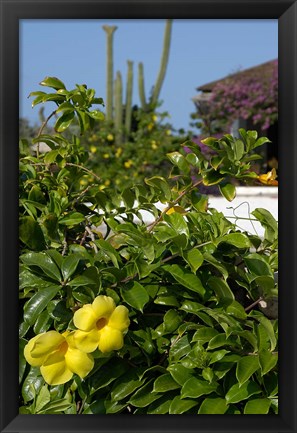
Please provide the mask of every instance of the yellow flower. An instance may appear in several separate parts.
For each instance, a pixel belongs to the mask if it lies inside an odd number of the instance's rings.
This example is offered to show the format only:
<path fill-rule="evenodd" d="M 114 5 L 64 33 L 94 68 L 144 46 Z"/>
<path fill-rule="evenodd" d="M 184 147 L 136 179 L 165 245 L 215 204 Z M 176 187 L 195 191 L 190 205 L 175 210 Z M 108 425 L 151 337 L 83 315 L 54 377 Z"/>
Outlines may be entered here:
<path fill-rule="evenodd" d="M 114 136 L 112 134 L 108 134 L 107 136 L 107 140 L 109 141 L 113 141 L 114 140 Z"/>
<path fill-rule="evenodd" d="M 277 176 L 275 168 L 273 168 L 270 172 L 258 176 L 258 179 L 262 184 L 269 185 L 277 186 L 278 185 L 278 181 L 276 179 Z"/>
<path fill-rule="evenodd" d="M 108 178 L 104 183 L 105 186 L 109 186 L 111 182 L 110 181 Z"/>
<path fill-rule="evenodd" d="M 39 366 L 42 375 L 45 381 L 50 385 L 57 385 L 66 383 L 76 374 L 83 378 L 87 376 L 94 366 L 94 361 L 92 356 L 81 351 L 76 346 L 74 340 L 74 333 L 67 331 L 61 334 L 53 330 L 38 335 L 32 338 L 27 344 L 24 349 L 24 357 L 31 366 Z"/>
<path fill-rule="evenodd" d="M 152 119 L 155 123 L 158 119 L 158 116 L 157 115 L 153 115 L 152 118 Z"/>
<path fill-rule="evenodd" d="M 88 184 L 88 183 L 87 179 L 81 179 L 79 183 L 80 183 L 81 186 L 84 186 Z"/>
<path fill-rule="evenodd" d="M 123 150 L 120 146 L 116 151 L 115 155 L 116 157 L 120 157 L 123 151 Z"/>
<path fill-rule="evenodd" d="M 91 146 L 90 147 L 90 152 L 92 153 L 96 153 L 97 151 L 97 147 L 93 145 Z"/>
<path fill-rule="evenodd" d="M 183 207 L 179 206 L 174 206 L 172 207 L 166 211 L 166 214 L 169 215 L 173 213 L 178 213 L 182 215 L 185 215 L 187 213 Z"/>
<path fill-rule="evenodd" d="M 87 353 L 92 352 L 98 348 L 103 354 L 114 350 L 118 350 L 123 347 L 123 333 L 128 329 L 130 322 L 128 315 L 128 309 L 121 305 L 116 307 L 114 300 L 110 297 L 102 295 L 98 295 L 95 299 L 92 304 L 86 304 L 74 313 L 73 321 L 78 330 L 75 331 L 74 338 L 76 344 L 79 349 Z"/>
<path fill-rule="evenodd" d="M 170 131 L 172 130 L 166 130 L 166 135 L 170 136 L 172 132 Z"/>
<path fill-rule="evenodd" d="M 129 168 L 133 165 L 133 161 L 131 160 L 126 161 L 124 162 L 124 166 L 125 168 Z"/>
<path fill-rule="evenodd" d="M 104 153 L 103 156 L 104 159 L 107 159 L 111 156 L 107 153 Z"/>
<path fill-rule="evenodd" d="M 157 144 L 155 140 L 152 140 L 151 142 L 151 146 L 153 150 L 156 150 L 158 148 Z"/>
<path fill-rule="evenodd" d="M 154 126 L 154 123 L 151 122 L 151 123 L 148 124 L 147 128 L 150 132 L 153 128 Z"/>

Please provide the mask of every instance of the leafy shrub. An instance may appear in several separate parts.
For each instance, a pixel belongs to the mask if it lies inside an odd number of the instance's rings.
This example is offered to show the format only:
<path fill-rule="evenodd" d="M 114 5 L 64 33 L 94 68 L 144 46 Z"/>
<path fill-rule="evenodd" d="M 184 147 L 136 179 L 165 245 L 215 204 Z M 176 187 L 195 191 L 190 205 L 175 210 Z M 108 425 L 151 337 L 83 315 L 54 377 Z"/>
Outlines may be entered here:
<path fill-rule="evenodd" d="M 277 270 L 277 223 L 267 210 L 259 208 L 253 212 L 253 217 L 266 229 L 264 238 L 241 231 L 218 211 L 208 208 L 207 197 L 199 193 L 199 186 L 219 185 L 220 192 L 229 202 L 235 197 L 236 189 L 229 179 L 262 180 L 250 170 L 249 152 L 266 142 L 266 138 L 258 138 L 256 132 L 240 130 L 241 140 L 226 134 L 222 139 L 210 138 L 203 141 L 215 154 L 209 159 L 205 158 L 195 143 L 185 142 L 188 152 L 169 152 L 168 157 L 173 167 L 168 179 L 156 175 L 122 190 L 107 187 L 102 190 L 103 180 L 88 168 L 88 155 L 75 136 L 68 140 L 61 134 L 77 114 L 83 134 L 91 127 L 94 119 L 101 118 L 100 112 L 91 110 L 92 104 L 102 102 L 83 85 L 70 92 L 58 79 L 48 78 L 42 83 L 54 89 L 54 93 L 34 95 L 41 101 L 54 100 L 57 106 L 56 134 L 42 135 L 42 128 L 34 142 L 45 142 L 52 148 L 48 153 L 34 155 L 22 153 L 20 161 L 20 369 L 20 412 L 39 414 L 114 414 L 118 413 L 137 414 L 224 414 L 277 413 L 277 315 L 264 306 L 277 301 L 277 286 L 273 275 Z M 81 343 L 90 331 L 100 343 L 87 349 Z M 79 182 L 86 173 L 93 176 L 93 183 L 83 187 Z M 103 311 L 98 306 L 98 299 L 112 306 Z M 60 375 L 57 381 L 45 373 L 45 369 Z M 100 340 L 105 331 L 109 332 L 106 346 Z M 146 211 L 152 216 L 149 224 L 144 217 Z M 115 320 L 112 314 L 117 308 L 120 312 Z M 266 175 L 266 181 L 277 175 L 272 173 Z M 79 360 L 88 358 L 85 368 Z M 119 331 L 121 335 L 113 336 L 112 329 Z M 194 169 L 197 179 L 191 178 Z M 112 341 L 114 350 L 107 346 Z"/>

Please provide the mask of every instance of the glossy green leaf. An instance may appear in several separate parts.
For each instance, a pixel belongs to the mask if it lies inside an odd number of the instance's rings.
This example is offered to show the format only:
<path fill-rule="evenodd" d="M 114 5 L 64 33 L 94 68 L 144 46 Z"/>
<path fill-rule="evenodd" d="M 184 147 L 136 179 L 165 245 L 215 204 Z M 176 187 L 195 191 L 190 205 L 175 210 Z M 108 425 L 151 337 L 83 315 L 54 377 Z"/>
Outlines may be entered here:
<path fill-rule="evenodd" d="M 52 320 L 47 310 L 45 310 L 41 312 L 37 318 L 34 324 L 33 329 L 36 335 L 40 333 L 42 333 L 48 331 L 52 323 Z"/>
<path fill-rule="evenodd" d="M 66 89 L 66 88 L 63 82 L 57 78 L 55 77 L 45 77 L 40 83 L 41 86 L 44 86 L 53 88 L 57 90 L 60 89 Z"/>
<path fill-rule="evenodd" d="M 132 282 L 134 283 L 127 283 L 124 288 L 123 286 L 121 289 L 121 295 L 125 302 L 126 302 L 134 308 L 141 311 L 142 312 L 145 305 L 149 300 L 149 296 L 147 292 L 143 286 L 139 283 L 136 281 Z"/>
<path fill-rule="evenodd" d="M 109 359 L 107 363 L 105 364 L 90 377 L 89 386 L 90 384 L 90 394 L 92 394 L 98 390 L 104 388 L 129 371 L 132 368 L 125 361 L 119 358 L 112 358 L 114 359 Z"/>
<path fill-rule="evenodd" d="M 169 354 L 170 360 L 172 362 L 177 361 L 191 350 L 190 341 L 190 337 L 189 335 L 185 335 L 179 339 L 173 344 L 171 346 Z"/>
<path fill-rule="evenodd" d="M 144 380 L 140 380 L 135 370 L 131 368 L 131 371 L 129 371 L 114 382 L 111 392 L 111 397 L 113 401 L 119 401 L 125 398 L 133 393 L 134 391 L 142 386 L 144 382 Z"/>
<path fill-rule="evenodd" d="M 19 341 L 19 384 L 20 384 L 23 378 L 24 373 L 26 368 L 26 361 L 24 355 L 24 348 L 27 343 L 28 342 L 24 339 L 22 337 Z"/>
<path fill-rule="evenodd" d="M 194 407 L 198 405 L 198 402 L 195 400 L 187 399 L 183 399 L 179 396 L 176 396 L 172 401 L 169 410 L 169 414 L 181 414 L 185 413 Z"/>
<path fill-rule="evenodd" d="M 45 383 L 45 385 L 43 385 L 38 394 L 36 400 L 35 407 L 35 411 L 36 413 L 40 412 L 42 408 L 50 402 L 50 393 L 48 389 L 48 387 Z"/>
<path fill-rule="evenodd" d="M 105 118 L 104 114 L 100 111 L 98 110 L 95 110 L 88 112 L 88 115 L 94 119 L 99 121 L 103 121 Z"/>
<path fill-rule="evenodd" d="M 180 170 L 186 174 L 188 174 L 190 171 L 190 165 L 184 156 L 180 153 L 175 151 L 176 152 L 167 153 L 167 156 L 172 163 L 177 166 Z"/>
<path fill-rule="evenodd" d="M 192 272 L 195 273 L 197 273 L 196 272 L 202 264 L 204 260 L 203 254 L 197 249 L 194 248 L 194 249 L 187 251 L 183 252 L 183 254 L 182 254 L 184 258 L 191 268 Z"/>
<path fill-rule="evenodd" d="M 229 299 L 231 300 L 235 300 L 234 295 L 226 281 L 214 276 L 208 279 L 207 284 L 210 289 L 214 291 L 219 300 Z"/>
<path fill-rule="evenodd" d="M 162 393 L 167 391 L 176 389 L 180 388 L 180 386 L 172 377 L 169 373 L 160 376 L 154 381 L 153 390 L 153 392 L 160 392 Z"/>
<path fill-rule="evenodd" d="M 267 398 L 261 398 L 257 399 L 254 399 L 247 402 L 244 408 L 244 414 L 267 414 L 269 411 L 271 404 L 271 400 Z"/>
<path fill-rule="evenodd" d="M 216 240 L 217 245 L 218 244 L 222 242 L 224 242 L 232 245 L 236 247 L 237 248 L 248 248 L 251 246 L 250 242 L 248 238 L 245 234 L 241 233 L 230 233 Z"/>
<path fill-rule="evenodd" d="M 236 196 L 236 187 L 232 184 L 228 183 L 224 185 L 219 185 L 219 188 L 222 195 L 224 197 L 229 201 L 231 202 Z"/>
<path fill-rule="evenodd" d="M 210 383 L 204 380 L 194 377 L 190 379 L 183 385 L 181 392 L 181 398 L 185 398 L 188 397 L 193 398 L 197 398 L 203 395 L 209 394 L 217 389 L 217 383 Z"/>
<path fill-rule="evenodd" d="M 84 221 L 85 221 L 85 219 L 84 215 L 78 212 L 70 212 L 65 216 L 60 219 L 59 220 L 59 224 L 65 225 L 69 227 L 72 227 L 79 224 Z"/>
<path fill-rule="evenodd" d="M 249 271 L 254 274 L 258 276 L 264 276 L 269 275 L 273 277 L 273 273 L 269 265 L 262 255 L 261 255 L 257 253 L 252 253 L 245 257 L 244 256 L 244 261 Z"/>
<path fill-rule="evenodd" d="M 24 318 L 27 323 L 33 325 L 36 321 L 41 312 L 47 307 L 48 302 L 54 298 L 57 294 L 61 288 L 60 286 L 49 286 L 48 288 L 42 289 L 33 295 L 26 303 L 24 307 Z"/>
<path fill-rule="evenodd" d="M 228 406 L 225 399 L 217 397 L 218 398 L 214 397 L 215 398 L 208 397 L 202 402 L 198 412 L 198 414 L 224 414 L 228 408 Z"/>
<path fill-rule="evenodd" d="M 74 118 L 74 112 L 70 111 L 68 112 L 66 112 L 58 118 L 56 122 L 54 127 L 56 132 L 60 132 L 59 133 L 63 132 L 69 127 L 72 122 Z"/>
<path fill-rule="evenodd" d="M 72 254 L 64 258 L 61 266 L 61 270 L 64 281 L 68 280 L 73 274 L 77 268 L 78 265 L 81 259 L 82 258 L 78 255 L 76 255 Z"/>
<path fill-rule="evenodd" d="M 39 251 L 45 249 L 45 241 L 43 233 L 37 221 L 35 221 L 33 217 L 29 216 L 25 216 L 20 218 L 19 223 L 19 238 L 25 245 L 31 249 Z"/>
<path fill-rule="evenodd" d="M 193 342 L 199 342 L 199 341 L 204 343 L 209 341 L 214 337 L 219 334 L 218 331 L 211 327 L 203 327 L 199 329 L 198 329 L 193 336 L 192 341 Z"/>
<path fill-rule="evenodd" d="M 171 274 L 175 280 L 183 286 L 194 292 L 198 293 L 202 298 L 205 294 L 205 290 L 200 280 L 197 276 L 186 270 L 185 270 L 180 266 L 176 264 L 172 265 L 167 265 L 163 266 L 163 269 L 167 272 Z"/>
<path fill-rule="evenodd" d="M 146 184 L 158 189 L 163 193 L 166 200 L 169 201 L 171 200 L 172 192 L 171 194 L 171 189 L 166 179 L 160 176 L 155 176 L 153 177 L 144 179 Z"/>
<path fill-rule="evenodd" d="M 175 381 L 181 386 L 183 386 L 185 382 L 194 376 L 194 370 L 186 368 L 181 364 L 175 363 L 177 364 L 171 363 L 168 367 L 167 369 Z"/>
<path fill-rule="evenodd" d="M 236 403 L 248 399 L 250 396 L 261 393 L 261 389 L 259 385 L 255 382 L 250 381 L 246 381 L 242 386 L 241 384 L 237 383 L 230 388 L 225 397 L 227 404 Z"/>
<path fill-rule="evenodd" d="M 238 381 L 240 385 L 244 384 L 259 368 L 260 367 L 259 362 L 259 357 L 255 355 L 250 355 L 242 357 L 239 361 L 238 360 L 236 371 L 236 376 Z"/>
<path fill-rule="evenodd" d="M 147 406 L 156 400 L 161 397 L 162 394 L 156 393 L 155 394 L 152 390 L 153 384 L 151 379 L 149 382 L 136 391 L 134 395 L 130 398 L 129 403 L 130 404 L 136 407 L 145 407 Z"/>
<path fill-rule="evenodd" d="M 263 350 L 259 352 L 259 361 L 261 369 L 261 375 L 263 376 L 266 374 L 276 366 L 278 361 L 278 355 L 277 353 L 273 353 L 267 350 Z"/>
<path fill-rule="evenodd" d="M 30 252 L 21 256 L 21 259 L 23 263 L 30 267 L 35 266 L 39 267 L 46 275 L 55 280 L 60 281 L 61 279 L 61 275 L 59 270 L 57 266 L 53 260 L 45 253 L 41 252 L 38 253 L 34 252 Z"/>

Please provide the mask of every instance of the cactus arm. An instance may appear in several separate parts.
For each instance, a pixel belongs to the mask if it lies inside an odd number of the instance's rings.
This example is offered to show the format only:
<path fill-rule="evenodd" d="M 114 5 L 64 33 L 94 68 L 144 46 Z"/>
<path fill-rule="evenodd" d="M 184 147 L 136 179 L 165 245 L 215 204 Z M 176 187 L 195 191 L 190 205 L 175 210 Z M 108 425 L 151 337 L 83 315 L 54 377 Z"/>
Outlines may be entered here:
<path fill-rule="evenodd" d="M 115 86 L 115 118 L 116 140 L 116 144 L 120 144 L 122 140 L 122 123 L 123 113 L 122 92 L 122 77 L 120 72 L 118 71 L 116 75 Z"/>
<path fill-rule="evenodd" d="M 128 135 L 130 134 L 131 126 L 132 106 L 132 101 L 133 81 L 133 62 L 128 60 L 127 62 L 128 66 L 127 79 L 126 92 L 125 113 L 125 126 L 126 134 Z"/>
<path fill-rule="evenodd" d="M 145 95 L 144 76 L 143 64 L 141 61 L 138 65 L 138 82 L 139 96 L 142 109 L 145 111 L 147 110 L 147 104 Z"/>
<path fill-rule="evenodd" d="M 107 26 L 105 25 L 101 28 L 106 32 L 107 38 L 107 71 L 106 69 L 107 76 L 106 81 L 107 79 L 107 84 L 106 105 L 106 121 L 112 121 L 113 117 L 113 36 L 118 26 Z"/>
<path fill-rule="evenodd" d="M 170 46 L 171 39 L 172 19 L 167 19 L 166 24 L 164 36 L 163 49 L 161 61 L 160 68 L 156 83 L 154 87 L 153 93 L 151 98 L 151 102 L 153 106 L 157 104 L 161 89 L 164 80 L 167 67 L 168 63 Z"/>

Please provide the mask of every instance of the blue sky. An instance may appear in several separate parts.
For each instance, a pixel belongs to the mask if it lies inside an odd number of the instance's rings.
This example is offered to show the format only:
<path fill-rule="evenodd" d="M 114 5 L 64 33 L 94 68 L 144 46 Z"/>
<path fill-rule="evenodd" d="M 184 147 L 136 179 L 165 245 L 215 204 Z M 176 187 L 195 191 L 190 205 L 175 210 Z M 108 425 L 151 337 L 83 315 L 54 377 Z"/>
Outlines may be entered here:
<path fill-rule="evenodd" d="M 138 77 L 138 62 L 144 62 L 145 89 L 148 96 L 158 74 L 163 43 L 165 20 L 144 20 L 132 19 L 130 20 L 20 20 L 20 116 L 29 119 L 31 123 L 38 123 L 39 104 L 32 110 L 31 100 L 26 97 L 31 91 L 44 90 L 38 83 L 47 76 L 55 76 L 62 80 L 68 89 L 74 88 L 75 84 L 87 84 L 89 88 L 94 88 L 98 97 L 106 98 L 106 35 L 102 28 L 103 25 L 118 25 L 114 38 L 114 74 L 118 69 L 123 75 L 124 93 L 128 59 L 134 61 L 134 79 L 133 104 L 139 104 L 137 81 Z M 189 131 L 190 115 L 194 110 L 194 105 L 191 99 L 196 93 L 196 87 L 223 77 L 240 69 L 245 69 L 278 57 L 278 33 L 277 20 L 173 20 L 169 62 L 165 79 L 160 96 L 163 103 L 159 111 L 168 111 L 171 116 L 168 120 L 176 129 L 183 128 Z M 50 103 L 45 113 L 50 113 L 53 107 Z"/>

